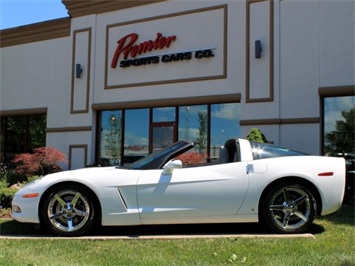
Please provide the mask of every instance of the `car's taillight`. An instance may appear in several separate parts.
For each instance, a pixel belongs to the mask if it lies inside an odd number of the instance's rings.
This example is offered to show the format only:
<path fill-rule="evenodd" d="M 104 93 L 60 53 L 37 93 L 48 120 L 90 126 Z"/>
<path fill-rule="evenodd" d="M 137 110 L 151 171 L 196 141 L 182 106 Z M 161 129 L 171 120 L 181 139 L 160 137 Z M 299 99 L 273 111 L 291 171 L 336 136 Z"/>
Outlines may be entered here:
<path fill-rule="evenodd" d="M 319 173 L 318 176 L 333 176 L 334 174 L 334 172 L 322 172 L 324 173 Z"/>

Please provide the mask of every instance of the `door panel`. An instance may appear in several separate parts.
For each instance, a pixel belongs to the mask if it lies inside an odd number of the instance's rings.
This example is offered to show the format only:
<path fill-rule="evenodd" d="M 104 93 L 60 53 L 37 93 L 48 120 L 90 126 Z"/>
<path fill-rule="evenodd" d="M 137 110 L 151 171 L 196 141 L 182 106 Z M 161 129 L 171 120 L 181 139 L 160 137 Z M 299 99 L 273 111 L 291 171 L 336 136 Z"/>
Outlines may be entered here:
<path fill-rule="evenodd" d="M 249 181 L 246 172 L 246 163 L 240 162 L 221 165 L 176 169 L 172 175 L 163 175 L 161 170 L 157 170 L 145 171 L 139 178 L 137 190 L 139 210 L 142 219 L 155 219 L 185 217 L 211 216 L 222 215 L 231 215 L 236 214 L 244 198 L 248 188 Z"/>

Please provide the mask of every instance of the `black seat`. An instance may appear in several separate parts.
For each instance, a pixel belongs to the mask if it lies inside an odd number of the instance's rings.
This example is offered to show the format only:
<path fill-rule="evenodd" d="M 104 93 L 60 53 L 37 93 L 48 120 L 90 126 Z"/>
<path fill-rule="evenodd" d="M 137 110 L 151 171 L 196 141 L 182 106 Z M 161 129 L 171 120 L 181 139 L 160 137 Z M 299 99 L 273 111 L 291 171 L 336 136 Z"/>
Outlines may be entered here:
<path fill-rule="evenodd" d="M 239 143 L 237 139 L 231 139 L 227 141 L 226 141 L 225 145 L 221 148 L 220 153 L 220 162 L 223 163 L 237 162 L 240 161 L 240 154 Z"/>

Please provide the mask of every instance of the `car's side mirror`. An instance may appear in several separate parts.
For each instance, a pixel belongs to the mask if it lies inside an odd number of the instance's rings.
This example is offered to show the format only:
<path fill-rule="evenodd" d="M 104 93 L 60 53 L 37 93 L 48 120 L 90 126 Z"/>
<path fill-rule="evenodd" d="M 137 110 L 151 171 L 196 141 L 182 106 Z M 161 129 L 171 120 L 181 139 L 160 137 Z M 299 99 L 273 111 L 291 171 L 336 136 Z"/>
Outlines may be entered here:
<path fill-rule="evenodd" d="M 182 161 L 180 160 L 172 160 L 170 161 L 164 165 L 163 169 L 164 169 L 162 174 L 165 175 L 171 175 L 174 170 L 177 169 L 181 169 L 182 167 Z"/>

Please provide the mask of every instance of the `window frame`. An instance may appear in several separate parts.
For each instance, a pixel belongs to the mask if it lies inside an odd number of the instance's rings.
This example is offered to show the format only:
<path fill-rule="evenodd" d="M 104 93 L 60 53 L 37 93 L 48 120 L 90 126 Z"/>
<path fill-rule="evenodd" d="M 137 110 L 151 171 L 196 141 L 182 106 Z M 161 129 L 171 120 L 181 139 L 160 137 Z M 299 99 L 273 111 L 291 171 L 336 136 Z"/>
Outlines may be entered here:
<path fill-rule="evenodd" d="M 150 155 L 152 152 L 152 128 L 157 125 L 166 123 L 170 124 L 174 124 L 174 128 L 175 130 L 174 134 L 175 142 L 180 141 L 178 132 L 179 128 L 180 107 L 189 106 L 206 106 L 207 116 L 206 124 L 207 142 L 206 140 L 207 148 L 206 146 L 207 159 L 208 163 L 210 161 L 211 145 L 211 115 L 212 105 L 223 104 L 240 104 L 240 101 L 227 101 L 225 102 L 213 102 L 207 103 L 185 104 L 170 106 L 165 106 L 161 107 L 159 106 L 147 107 L 149 110 L 149 134 L 148 132 L 149 140 L 149 145 L 148 149 Z M 100 144 L 101 140 L 100 137 L 101 122 L 102 113 L 110 111 L 122 111 L 122 122 L 121 145 L 121 159 L 124 155 L 124 140 L 126 132 L 125 121 L 126 117 L 125 112 L 129 110 L 133 110 L 146 109 L 137 107 L 138 108 L 112 109 L 105 109 L 97 110 L 96 142 L 95 149 L 95 161 L 99 163 L 100 153 Z M 156 108 L 175 108 L 175 121 L 163 122 L 153 122 L 153 110 Z M 239 123 L 240 121 L 240 113 L 239 115 Z M 234 136 L 237 138 L 238 136 Z"/>
<path fill-rule="evenodd" d="M 46 147 L 46 139 L 47 117 L 47 113 L 38 113 L 24 114 L 8 115 L 4 115 L 0 116 L 1 128 L 1 134 L 3 138 L 4 145 L 2 145 L 1 156 L 0 160 L 6 163 L 10 162 L 13 158 L 10 155 L 12 152 L 8 150 L 6 143 L 8 142 L 8 134 L 9 136 L 8 127 L 8 122 L 9 118 L 24 118 L 24 123 L 23 142 L 24 142 L 23 147 L 21 151 L 16 152 L 16 154 L 21 153 L 30 153 L 35 148 L 39 148 L 36 146 L 32 146 L 30 138 L 31 137 L 30 130 L 30 121 L 32 117 L 41 116 L 45 117 L 45 125 L 43 129 L 44 131 L 44 138 L 43 142 Z"/>

